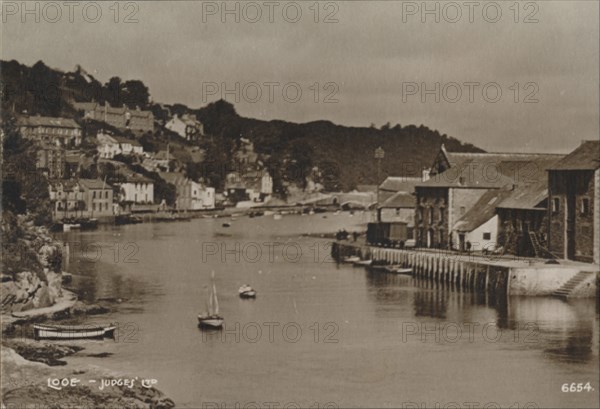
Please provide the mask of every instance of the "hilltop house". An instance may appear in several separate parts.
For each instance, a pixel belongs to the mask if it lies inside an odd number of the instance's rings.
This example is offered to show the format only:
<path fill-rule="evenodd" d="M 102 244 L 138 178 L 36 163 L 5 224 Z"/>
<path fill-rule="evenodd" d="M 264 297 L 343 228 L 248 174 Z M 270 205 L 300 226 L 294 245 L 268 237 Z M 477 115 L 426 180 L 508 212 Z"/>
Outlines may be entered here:
<path fill-rule="evenodd" d="M 176 192 L 177 196 L 176 201 L 176 210 L 190 210 L 213 209 L 215 206 L 215 188 L 205 186 L 186 177 L 182 173 L 176 172 L 172 172 L 170 173 L 164 172 L 159 173 L 160 177 L 168 183 L 173 184 L 176 188 Z"/>
<path fill-rule="evenodd" d="M 185 114 L 180 117 L 176 114 L 165 124 L 165 128 L 174 132 L 184 139 L 191 141 L 198 141 L 204 134 L 204 127 L 202 123 L 196 119 L 195 115 Z"/>
<path fill-rule="evenodd" d="M 461 231 L 453 231 L 455 225 L 470 209 L 474 207 L 486 192 L 492 189 L 499 189 L 506 186 L 532 184 L 538 182 L 547 166 L 561 157 L 560 155 L 505 153 L 449 153 L 442 147 L 429 173 L 429 179 L 416 185 L 416 200 L 415 223 L 417 246 L 461 249 L 461 239 L 467 241 L 466 233 L 469 228 L 477 228 L 472 220 L 460 226 Z M 491 238 L 484 241 L 495 241 Z M 482 201 L 480 206 L 486 206 Z"/>
<path fill-rule="evenodd" d="M 119 136 L 110 135 L 105 133 L 97 133 L 98 151 L 101 158 L 106 159 L 111 159 L 120 154 L 125 155 L 140 154 L 140 155 L 144 153 L 142 145 L 139 142 Z"/>
<path fill-rule="evenodd" d="M 154 132 L 154 117 L 152 112 L 140 110 L 138 106 L 134 111 L 125 106 L 121 107 L 111 107 L 110 104 L 101 105 L 95 102 L 76 102 L 73 105 L 76 110 L 82 113 L 84 118 L 104 122 L 116 128 L 124 130 L 129 129 L 133 131 L 146 132 Z"/>
<path fill-rule="evenodd" d="M 600 246 L 598 229 L 600 225 L 600 141 L 584 141 L 580 146 L 549 169 L 548 196 L 548 204 L 547 216 L 549 220 L 548 238 L 549 250 L 560 258 L 600 264 Z"/>
<path fill-rule="evenodd" d="M 81 128 L 74 120 L 66 118 L 44 117 L 46 116 L 22 116 L 17 119 L 17 124 L 23 137 L 32 140 L 42 142 L 60 147 L 72 147 L 80 145 L 81 141 Z"/>

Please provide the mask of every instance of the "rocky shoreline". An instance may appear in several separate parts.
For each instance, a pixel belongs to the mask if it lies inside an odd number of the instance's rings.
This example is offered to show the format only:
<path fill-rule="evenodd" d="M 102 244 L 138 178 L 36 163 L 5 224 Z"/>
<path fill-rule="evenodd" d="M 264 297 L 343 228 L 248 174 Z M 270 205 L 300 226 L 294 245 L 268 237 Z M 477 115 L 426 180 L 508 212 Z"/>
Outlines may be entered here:
<path fill-rule="evenodd" d="M 66 319 L 80 318 L 109 312 L 111 308 L 102 304 L 87 305 L 77 301 L 58 309 L 46 308 L 38 310 L 29 310 L 29 314 L 16 317 L 2 314 L 2 343 L 1 347 L 2 375 L 1 387 L 3 407 L 36 408 L 136 408 L 169 409 L 175 406 L 174 402 L 152 386 L 143 386 L 140 379 L 126 374 L 113 373 L 94 365 L 70 364 L 62 359 L 76 354 L 84 354 L 85 344 L 71 344 L 67 341 L 62 343 L 34 341 L 31 337 L 31 324 L 35 322 L 62 321 Z M 69 382 L 69 386 L 50 386 L 50 380 Z M 89 355 L 102 358 L 103 354 Z"/>
<path fill-rule="evenodd" d="M 13 261 L 11 273 L 2 275 L 0 304 L 2 337 L 1 348 L 1 408 L 136 408 L 169 409 L 175 406 L 174 402 L 147 382 L 127 374 L 112 373 L 105 369 L 94 365 L 69 363 L 62 359 L 77 354 L 82 354 L 85 349 L 85 343 L 53 342 L 42 342 L 33 340 L 32 323 L 68 322 L 111 312 L 111 299 L 95 304 L 86 304 L 78 301 L 75 294 L 62 288 L 62 249 L 59 243 L 53 241 L 45 227 L 35 226 L 28 218 L 22 217 L 14 228 L 20 236 L 18 245 L 21 261 L 25 257 L 34 261 L 28 271 L 14 271 L 20 264 Z M 102 358 L 106 354 L 100 353 L 91 356 Z M 6 233 L 7 229 L 4 224 L 2 233 Z"/>

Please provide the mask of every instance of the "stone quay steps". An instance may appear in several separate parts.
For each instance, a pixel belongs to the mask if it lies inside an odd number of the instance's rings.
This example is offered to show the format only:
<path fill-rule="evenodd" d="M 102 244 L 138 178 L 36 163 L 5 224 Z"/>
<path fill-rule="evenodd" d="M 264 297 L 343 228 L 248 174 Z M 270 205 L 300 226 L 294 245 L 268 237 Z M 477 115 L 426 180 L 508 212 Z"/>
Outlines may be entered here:
<path fill-rule="evenodd" d="M 552 296 L 560 298 L 568 298 L 575 289 L 584 281 L 589 277 L 595 273 L 591 272 L 585 271 L 581 271 L 571 278 L 557 290 L 552 293 Z"/>

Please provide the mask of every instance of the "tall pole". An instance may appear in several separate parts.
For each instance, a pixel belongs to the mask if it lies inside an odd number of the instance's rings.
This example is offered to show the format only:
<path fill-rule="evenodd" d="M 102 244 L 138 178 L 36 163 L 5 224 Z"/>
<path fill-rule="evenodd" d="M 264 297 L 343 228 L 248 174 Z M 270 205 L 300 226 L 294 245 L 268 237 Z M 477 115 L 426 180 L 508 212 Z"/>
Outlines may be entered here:
<path fill-rule="evenodd" d="M 376 196 L 377 194 L 376 215 L 376 221 L 378 222 L 382 221 L 380 219 L 379 204 L 380 206 L 380 188 L 379 190 L 381 167 L 381 161 L 384 157 L 385 153 L 383 149 L 379 146 L 375 151 L 375 159 L 377 159 L 377 182 L 376 180 L 377 187 Z"/>

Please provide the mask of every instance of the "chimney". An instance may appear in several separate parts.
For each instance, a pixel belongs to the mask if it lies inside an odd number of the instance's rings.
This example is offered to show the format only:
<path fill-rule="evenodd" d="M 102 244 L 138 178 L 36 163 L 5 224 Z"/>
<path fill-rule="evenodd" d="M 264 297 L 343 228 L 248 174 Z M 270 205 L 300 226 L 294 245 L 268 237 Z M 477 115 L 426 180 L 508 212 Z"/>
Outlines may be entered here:
<path fill-rule="evenodd" d="M 426 168 L 422 170 L 422 181 L 424 182 L 430 179 L 430 169 Z"/>

